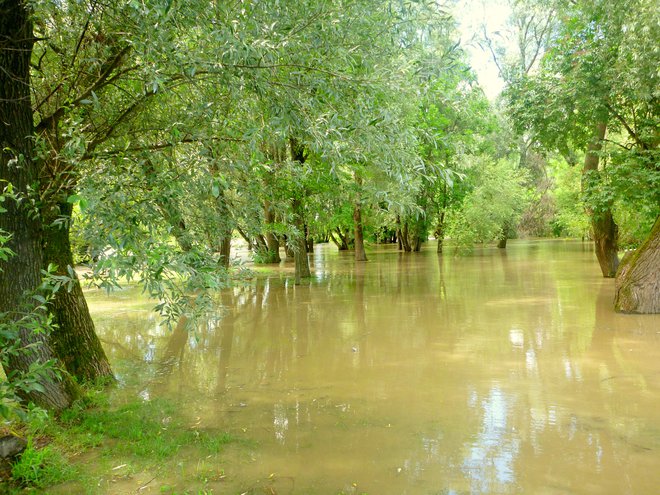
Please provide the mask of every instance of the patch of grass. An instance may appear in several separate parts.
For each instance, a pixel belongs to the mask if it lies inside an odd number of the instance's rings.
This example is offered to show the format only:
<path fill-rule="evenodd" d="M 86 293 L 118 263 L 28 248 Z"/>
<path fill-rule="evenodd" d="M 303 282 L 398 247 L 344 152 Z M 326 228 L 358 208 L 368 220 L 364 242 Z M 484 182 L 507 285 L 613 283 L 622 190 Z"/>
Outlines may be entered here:
<path fill-rule="evenodd" d="M 209 431 L 198 431 L 187 426 L 177 407 L 170 402 L 158 399 L 145 402 L 132 402 L 116 408 L 97 407 L 72 414 L 63 424 L 67 431 L 67 435 L 72 435 L 78 439 L 81 444 L 99 445 L 108 454 L 114 453 L 119 446 L 123 454 L 144 461 L 160 461 L 176 454 L 183 448 L 193 447 L 200 451 L 200 455 L 216 454 L 228 443 L 234 440 L 229 434 Z"/>
<path fill-rule="evenodd" d="M 172 472 L 183 458 L 209 458 L 217 456 L 227 444 L 235 441 L 232 436 L 224 432 L 195 428 L 180 408 L 169 401 L 158 399 L 150 401 L 135 400 L 115 406 L 110 404 L 106 395 L 92 393 L 73 407 L 61 413 L 58 419 L 42 419 L 23 426 L 20 430 L 30 439 L 28 447 L 19 460 L 14 464 L 12 474 L 13 484 L 6 489 L 18 494 L 21 487 L 43 489 L 67 482 L 58 493 L 69 493 L 64 487 L 72 486 L 87 493 L 105 493 L 99 482 L 118 479 L 145 471 L 155 474 Z M 0 487 L 0 493 L 4 493 L 5 487 Z"/>
<path fill-rule="evenodd" d="M 76 469 L 69 464 L 64 456 L 50 445 L 40 448 L 35 447 L 33 438 L 29 438 L 26 449 L 12 467 L 12 476 L 15 481 L 25 486 L 44 487 L 71 480 L 75 478 L 77 474 Z"/>

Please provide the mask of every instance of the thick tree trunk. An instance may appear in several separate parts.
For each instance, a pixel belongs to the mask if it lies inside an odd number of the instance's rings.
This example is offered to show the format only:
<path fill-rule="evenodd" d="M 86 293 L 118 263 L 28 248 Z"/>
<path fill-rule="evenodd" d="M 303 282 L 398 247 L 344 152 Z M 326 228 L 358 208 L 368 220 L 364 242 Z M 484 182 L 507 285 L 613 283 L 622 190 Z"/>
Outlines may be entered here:
<path fill-rule="evenodd" d="M 401 246 L 402 246 L 404 251 L 407 252 L 411 252 L 412 250 L 409 240 L 409 228 L 408 221 L 404 222 L 403 227 L 400 234 Z"/>
<path fill-rule="evenodd" d="M 658 216 L 652 229 L 646 241 L 631 255 L 624 257 L 616 276 L 615 311 L 627 313 L 660 313 L 660 216 Z"/>
<path fill-rule="evenodd" d="M 349 240 L 349 236 L 348 229 L 345 233 L 340 227 L 336 227 L 335 230 L 330 232 L 329 236 L 331 239 L 337 246 L 340 251 L 345 251 L 350 249 Z M 339 242 L 335 237 L 335 233 L 339 239 Z"/>
<path fill-rule="evenodd" d="M 612 216 L 611 205 L 604 205 L 598 205 L 596 209 L 588 208 L 587 212 L 590 216 L 594 239 L 596 253 L 603 277 L 610 278 L 615 276 L 619 264 L 618 255 L 618 228 Z M 599 156 L 606 131 L 606 123 L 598 123 L 592 140 L 589 144 L 584 160 L 583 175 L 583 189 L 587 191 L 596 189 L 600 183 L 599 164 Z"/>
<path fill-rule="evenodd" d="M 46 333 L 36 333 L 20 319 L 22 311 L 36 312 L 35 301 L 28 296 L 37 290 L 41 283 L 42 255 L 42 232 L 41 219 L 28 198 L 31 188 L 38 179 L 37 165 L 33 160 L 33 136 L 34 132 L 31 106 L 29 68 L 33 43 L 32 24 L 25 3 L 18 0 L 5 0 L 0 5 L 0 181 L 11 184 L 15 193 L 21 197 L 20 203 L 11 199 L 4 202 L 3 206 L 6 210 L 0 214 L 0 229 L 12 235 L 8 246 L 15 254 L 7 262 L 0 262 L 0 312 L 18 325 L 18 338 L 24 350 L 10 354 L 4 370 L 9 379 L 29 373 L 32 367 L 55 358 L 50 344 L 50 336 Z M 61 381 L 50 371 L 38 378 L 44 392 L 34 390 L 24 394 L 23 399 L 52 410 L 60 410 L 69 406 L 76 395 L 76 389 L 66 372 Z"/>
<path fill-rule="evenodd" d="M 75 271 L 69 236 L 72 210 L 72 205 L 65 201 L 59 204 L 59 215 L 44 215 L 44 265 L 58 265 L 56 274 L 70 276 L 73 280 L 70 289 L 63 287 L 56 293 L 52 305 L 52 311 L 56 325 L 51 337 L 53 349 L 65 366 L 68 372 L 82 382 L 100 379 L 114 379 L 111 367 L 98 337 L 79 281 Z"/>

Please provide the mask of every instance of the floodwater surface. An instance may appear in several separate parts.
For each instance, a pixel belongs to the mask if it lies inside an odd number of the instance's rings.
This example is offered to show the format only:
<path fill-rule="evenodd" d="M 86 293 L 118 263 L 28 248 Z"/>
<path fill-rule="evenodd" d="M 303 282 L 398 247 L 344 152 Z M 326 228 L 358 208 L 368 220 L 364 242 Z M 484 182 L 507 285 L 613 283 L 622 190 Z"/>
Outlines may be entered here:
<path fill-rule="evenodd" d="M 229 447 L 213 462 L 183 453 L 178 473 L 158 472 L 141 493 L 157 493 L 164 484 L 182 491 L 201 486 L 218 494 L 491 494 L 654 494 L 660 485 L 660 316 L 619 315 L 612 311 L 613 281 L 602 279 L 590 244 L 573 241 L 517 241 L 504 250 L 483 247 L 469 256 L 437 255 L 431 242 L 418 254 L 399 253 L 394 246 L 376 246 L 369 254 L 370 262 L 355 265 L 351 253 L 338 253 L 334 246 L 317 245 L 311 260 L 314 278 L 296 287 L 289 264 L 282 263 L 281 270 L 220 294 L 218 316 L 190 332 L 168 330 L 149 309 L 150 303 L 135 297 L 136 291 L 89 294 L 94 319 L 121 382 L 141 384 L 133 393 L 148 401 L 161 396 L 181 405 L 199 428 L 229 432 L 245 441 Z M 135 483 L 125 491 L 135 493 Z"/>

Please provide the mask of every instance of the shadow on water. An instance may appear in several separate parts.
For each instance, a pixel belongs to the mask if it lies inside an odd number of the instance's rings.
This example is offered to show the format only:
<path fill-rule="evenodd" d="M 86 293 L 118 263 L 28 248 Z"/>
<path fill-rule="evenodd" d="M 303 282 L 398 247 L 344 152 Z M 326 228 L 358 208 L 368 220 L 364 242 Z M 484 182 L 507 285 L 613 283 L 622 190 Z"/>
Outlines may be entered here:
<path fill-rule="evenodd" d="M 651 493 L 660 483 L 660 419 L 659 316 L 616 315 L 612 310 L 612 282 L 601 278 L 590 247 L 575 241 L 513 241 L 505 251 L 492 248 L 478 249 L 469 256 L 436 255 L 433 242 L 417 254 L 398 253 L 395 246 L 376 246 L 368 263 L 355 264 L 350 254 L 336 252 L 333 247 L 317 245 L 313 258 L 314 278 L 297 287 L 288 272 L 254 280 L 252 284 L 221 293 L 222 316 L 191 333 L 183 328 L 164 329 L 144 310 L 105 317 L 113 301 L 99 300 L 98 326 L 119 374 L 139 373 L 148 397 L 164 396 L 184 404 L 204 427 L 227 430 L 255 444 L 227 451 L 226 478 L 208 486 L 220 493 L 363 493 L 375 494 L 606 493 Z"/>

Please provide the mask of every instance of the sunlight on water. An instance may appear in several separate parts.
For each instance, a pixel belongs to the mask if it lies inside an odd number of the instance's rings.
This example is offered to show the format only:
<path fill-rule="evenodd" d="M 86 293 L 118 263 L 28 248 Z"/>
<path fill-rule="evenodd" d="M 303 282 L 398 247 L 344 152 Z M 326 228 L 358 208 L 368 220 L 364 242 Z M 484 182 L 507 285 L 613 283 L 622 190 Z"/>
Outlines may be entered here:
<path fill-rule="evenodd" d="M 311 261 L 313 280 L 295 287 L 289 263 L 282 272 L 221 293 L 222 312 L 192 333 L 163 326 L 134 291 L 109 296 L 91 292 L 90 301 L 101 336 L 122 382 L 141 384 L 135 392 L 147 400 L 163 396 L 182 404 L 192 417 L 200 417 L 200 427 L 227 430 L 251 443 L 230 448 L 222 456 L 227 462 L 211 468 L 227 475 L 207 485 L 218 493 L 337 494 L 461 494 L 524 493 L 547 494 L 656 493 L 660 476 L 660 316 L 617 315 L 612 310 L 613 281 L 601 279 L 592 251 L 577 241 L 513 241 L 505 252 L 487 247 L 467 257 L 438 256 L 432 243 L 419 254 L 401 254 L 392 246 L 375 246 L 368 263 L 356 266 L 350 253 L 338 253 L 333 246 L 318 245 Z M 193 457 L 181 459 L 189 478 L 159 480 L 182 490 L 197 486 L 195 470 L 200 460 Z"/>

